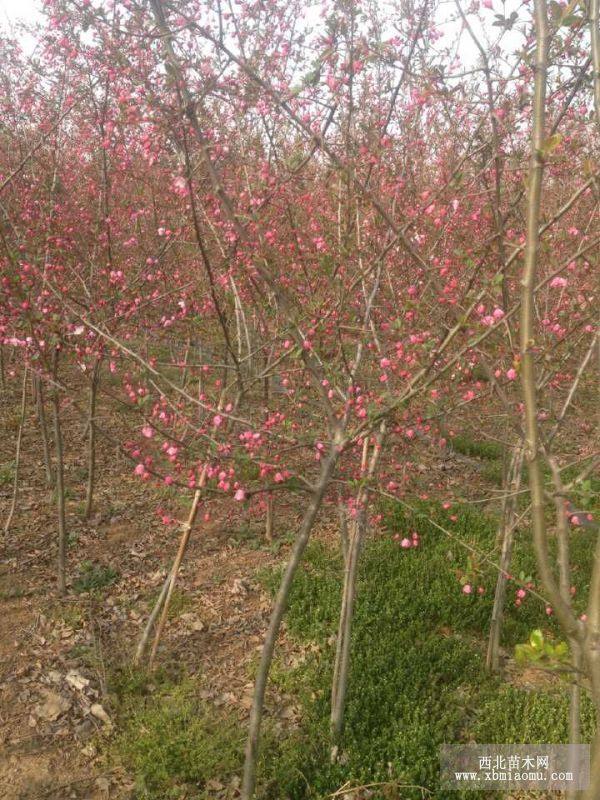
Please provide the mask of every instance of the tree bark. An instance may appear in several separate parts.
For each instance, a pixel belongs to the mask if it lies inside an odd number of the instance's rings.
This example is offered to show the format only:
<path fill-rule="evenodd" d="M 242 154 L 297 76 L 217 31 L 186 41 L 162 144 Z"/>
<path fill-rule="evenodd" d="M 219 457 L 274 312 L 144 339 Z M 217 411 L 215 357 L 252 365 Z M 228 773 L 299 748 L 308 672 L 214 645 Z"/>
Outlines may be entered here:
<path fill-rule="evenodd" d="M 63 596 L 66 592 L 66 565 L 67 535 L 65 513 L 64 468 L 64 459 L 62 433 L 60 414 L 60 399 L 58 386 L 53 385 L 52 396 L 53 419 L 56 461 L 56 480 L 55 485 L 58 529 L 58 546 L 57 583 L 58 593 Z M 57 347 L 54 354 L 53 371 L 53 378 L 56 383 L 59 359 L 59 351 Z"/>
<path fill-rule="evenodd" d="M 507 494 L 504 505 L 501 524 L 501 552 L 489 633 L 488 648 L 486 658 L 486 668 L 493 673 L 499 669 L 499 654 L 507 585 L 510 569 L 515 532 L 517 499 L 516 494 L 520 486 L 521 481 L 523 454 L 523 447 L 519 444 L 513 454 L 507 473 L 507 479 L 505 483 L 505 490 Z"/>
<path fill-rule="evenodd" d="M 25 366 L 23 378 L 19 425 L 17 435 L 15 449 L 15 465 L 13 485 L 13 491 L 10 509 L 4 527 L 4 535 L 6 536 L 10 529 L 15 512 L 18 494 L 22 435 L 24 426 L 26 406 L 27 390 L 27 380 L 28 370 Z"/>
<path fill-rule="evenodd" d="M 578 635 L 579 627 L 555 580 L 550 563 L 545 516 L 545 500 L 541 458 L 541 446 L 539 434 L 536 382 L 534 317 L 535 287 L 540 236 L 539 232 L 544 156 L 546 83 L 549 39 L 546 0 L 534 0 L 536 37 L 535 82 L 527 207 L 527 228 L 524 267 L 521 283 L 520 338 L 522 392 L 525 409 L 525 455 L 528 464 L 529 484 L 531 498 L 533 538 L 537 564 L 544 589 L 563 628 L 570 637 Z"/>
<path fill-rule="evenodd" d="M 274 530 L 274 497 L 272 492 L 268 492 L 266 500 L 266 516 L 265 537 L 267 542 L 272 542 Z"/>
<path fill-rule="evenodd" d="M 342 442 L 334 442 L 322 466 L 320 476 L 309 505 L 305 513 L 278 590 L 264 642 L 256 678 L 253 700 L 250 716 L 249 731 L 246 747 L 245 760 L 241 796 L 242 800 L 253 800 L 255 786 L 260 732 L 262 720 L 264 699 L 268 677 L 278 634 L 295 574 L 300 564 L 314 524 L 339 456 L 338 447 Z"/>
<path fill-rule="evenodd" d="M 37 375 L 35 380 L 36 386 L 36 408 L 42 442 L 46 482 L 49 487 L 53 487 L 54 481 L 51 456 L 50 451 L 48 427 L 46 415 L 45 401 L 42 378 Z"/>
<path fill-rule="evenodd" d="M 101 361 L 100 357 L 95 364 L 90 387 L 89 404 L 88 429 L 88 471 L 86 491 L 85 519 L 89 519 L 92 515 L 95 484 L 96 466 L 96 427 L 95 420 L 97 400 L 97 394 L 100 376 L 100 371 Z"/>

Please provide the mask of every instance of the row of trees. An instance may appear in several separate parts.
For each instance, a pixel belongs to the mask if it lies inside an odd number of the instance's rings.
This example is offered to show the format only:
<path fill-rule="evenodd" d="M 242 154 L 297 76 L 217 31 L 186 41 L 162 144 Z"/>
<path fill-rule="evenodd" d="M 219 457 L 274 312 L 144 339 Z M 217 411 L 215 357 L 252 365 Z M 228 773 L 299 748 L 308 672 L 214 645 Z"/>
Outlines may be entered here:
<path fill-rule="evenodd" d="M 533 21 L 525 2 L 514 18 L 487 9 L 456 3 L 456 28 L 479 54 L 473 68 L 456 59 L 456 40 L 442 34 L 434 1 L 376 3 L 336 0 L 308 20 L 300 2 L 223 3 L 200 0 L 95 3 L 47 0 L 34 54 L 26 58 L 13 38 L 1 39 L 3 74 L 0 179 L 2 381 L 22 380 L 22 425 L 30 376 L 48 483 L 57 498 L 58 592 L 67 588 L 62 420 L 67 406 L 80 415 L 87 438 L 88 479 L 85 515 L 93 513 L 97 436 L 114 439 L 140 479 L 175 487 L 193 498 L 165 584 L 138 645 L 136 657 L 141 663 L 153 633 L 150 662 L 154 661 L 175 582 L 191 534 L 201 536 L 213 499 L 225 496 L 263 513 L 269 536 L 281 493 L 302 495 L 304 511 L 274 605 L 257 676 L 242 793 L 247 800 L 254 794 L 264 693 L 287 597 L 308 540 L 325 506 L 338 506 L 345 575 L 332 690 L 332 758 L 341 744 L 358 562 L 375 501 L 381 493 L 403 498 L 424 452 L 442 452 L 455 425 L 493 410 L 496 422 L 487 434 L 505 447 L 495 599 L 487 663 L 496 669 L 514 532 L 531 519 L 542 594 L 556 614 L 569 641 L 573 672 L 571 738 L 577 742 L 579 687 L 587 677 L 600 713 L 600 550 L 585 622 L 572 611 L 569 524 L 565 506 L 599 462 L 579 400 L 593 382 L 599 344 L 595 316 L 600 195 L 597 169 L 600 92 L 598 2 L 568 6 L 536 0 Z M 527 466 L 531 506 L 518 507 L 523 461 Z M 102 409 L 123 410 L 118 430 L 104 424 Z M 516 28 L 523 44 L 514 54 L 503 43 Z M 600 743 L 595 747 L 593 793 L 600 785 Z M 554 564 L 547 543 L 556 534 L 558 558 Z M 549 503 L 556 509 L 551 528 L 546 514 Z M 19 447 L 12 510 L 17 500 Z"/>

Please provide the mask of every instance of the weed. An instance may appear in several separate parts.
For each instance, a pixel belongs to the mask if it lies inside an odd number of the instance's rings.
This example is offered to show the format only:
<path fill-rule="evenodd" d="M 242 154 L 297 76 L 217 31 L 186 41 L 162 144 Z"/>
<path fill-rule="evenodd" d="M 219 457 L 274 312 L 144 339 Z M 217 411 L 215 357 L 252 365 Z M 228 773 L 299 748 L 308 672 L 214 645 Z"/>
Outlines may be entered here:
<path fill-rule="evenodd" d="M 0 486 L 4 487 L 12 485 L 14 481 L 14 472 L 15 466 L 13 461 L 8 463 L 4 464 L 0 467 Z"/>
<path fill-rule="evenodd" d="M 453 450 L 466 456 L 476 458 L 487 460 L 495 460 L 502 457 L 502 445 L 493 441 L 477 441 L 463 434 L 459 434 L 450 439 L 450 444 Z"/>
<path fill-rule="evenodd" d="M 117 571 L 112 567 L 94 563 L 89 561 L 84 561 L 81 565 L 78 576 L 73 583 L 73 590 L 77 593 L 92 592 L 101 590 L 115 583 L 119 575 Z"/>
<path fill-rule="evenodd" d="M 258 549 L 261 545 L 264 539 L 264 535 L 258 530 L 247 522 L 242 522 L 237 530 L 232 533 L 231 539 L 234 544 L 238 546 L 243 545 L 251 549 Z"/>
<path fill-rule="evenodd" d="M 187 593 L 176 587 L 175 587 L 171 595 L 168 612 L 168 619 L 175 619 L 178 617 L 193 605 L 193 598 Z M 161 590 L 159 588 L 151 597 L 149 601 L 149 607 L 152 608 L 157 600 Z"/>
<path fill-rule="evenodd" d="M 508 742 L 532 744 L 555 743 L 567 742 L 569 738 L 568 725 L 569 702 L 567 692 L 552 690 L 534 690 L 505 686 L 485 700 L 477 711 L 472 731 L 478 741 L 489 743 L 503 743 Z M 594 714 L 592 705 L 587 695 L 582 695 L 581 717 L 583 740 L 588 741 L 592 738 L 594 727 Z"/>
<path fill-rule="evenodd" d="M 438 784 L 438 748 L 446 742 L 565 742 L 568 737 L 568 695 L 562 685 L 531 691 L 501 684 L 484 669 L 485 638 L 493 601 L 494 569 L 472 555 L 469 566 L 485 594 L 464 595 L 459 579 L 465 568 L 466 552 L 457 539 L 479 552 L 493 552 L 497 520 L 467 506 L 445 510 L 438 504 L 416 501 L 412 512 L 393 502 L 381 508 L 388 536 L 367 543 L 361 559 L 352 640 L 352 656 L 341 758 L 332 765 L 329 756 L 329 694 L 342 583 L 342 561 L 338 553 L 319 541 L 307 547 L 304 564 L 294 583 L 286 619 L 289 635 L 306 648 L 304 658 L 292 669 L 282 661 L 274 663 L 271 678 L 280 693 L 292 697 L 301 710 L 300 725 L 284 734 L 266 719 L 257 796 L 264 800 L 317 800 L 331 795 L 349 781 L 354 785 L 382 782 L 396 789 L 373 789 L 372 800 L 394 797 L 415 800 L 423 794 L 409 785 L 426 787 L 437 800 L 451 800 L 472 795 L 443 791 Z M 193 681 L 123 671 L 113 686 L 122 718 L 122 733 L 115 744 L 119 758 L 136 774 L 138 800 L 181 798 L 204 800 L 211 796 L 208 780 L 229 784 L 241 769 L 244 732 L 237 719 L 214 709 L 199 699 Z M 508 603 L 503 639 L 507 648 L 530 638 L 531 629 L 544 629 L 550 639 L 556 631 L 554 620 L 545 616 L 543 604 L 531 596 L 519 609 Z M 571 540 L 580 583 L 586 586 L 592 557 L 588 533 L 576 531 Z M 518 541 L 514 571 L 535 574 L 535 561 L 529 542 Z M 281 570 L 261 570 L 256 577 L 272 593 L 276 592 Z M 593 735 L 593 710 L 585 698 L 582 715 L 584 741 Z M 419 532 L 419 546 L 403 550 L 391 536 L 408 534 Z M 450 539 L 434 522 L 452 534 Z"/>
<path fill-rule="evenodd" d="M 115 744 L 116 755 L 134 771 L 136 779 L 136 797 L 140 800 L 163 800 L 167 798 L 201 798 L 206 796 L 203 790 L 209 780 L 226 779 L 240 767 L 243 733 L 236 721 L 218 712 L 196 696 L 194 684 L 186 680 L 178 686 L 164 685 L 145 698 L 142 689 L 149 687 L 143 680 L 128 687 L 134 691 L 125 701 L 123 729 Z"/>
<path fill-rule="evenodd" d="M 467 596 L 461 590 L 457 576 L 465 566 L 465 550 L 432 524 L 431 519 L 477 550 L 490 552 L 495 540 L 496 520 L 467 506 L 446 511 L 436 504 L 414 503 L 416 513 L 407 512 L 398 504 L 384 505 L 384 523 L 390 533 L 420 533 L 420 547 L 403 550 L 390 538 L 368 543 L 362 557 L 356 605 L 342 758 L 339 764 L 330 764 L 328 738 L 329 695 L 333 657 L 332 635 L 336 632 L 342 581 L 340 557 L 320 542 L 308 547 L 305 564 L 294 585 L 287 618 L 290 633 L 301 642 L 315 642 L 319 645 L 295 671 L 277 667 L 273 678 L 281 690 L 298 697 L 305 711 L 302 725 L 270 758 L 264 784 L 278 787 L 272 796 L 301 800 L 326 797 L 350 779 L 354 784 L 389 781 L 427 787 L 438 800 L 461 796 L 438 787 L 438 753 L 442 743 L 476 740 L 486 742 L 568 741 L 568 696 L 560 687 L 531 693 L 502 686 L 484 670 L 484 644 L 493 598 L 494 570 L 481 563 L 477 578 L 486 593 Z M 527 638 L 532 628 L 554 629 L 554 622 L 546 618 L 543 605 L 532 598 L 522 608 L 507 607 L 504 643 L 509 647 Z M 263 573 L 259 577 L 271 592 L 278 583 L 279 572 Z M 593 712 L 586 703 L 584 736 L 591 736 Z M 420 790 L 402 789 L 402 798 L 421 797 Z M 533 558 L 531 552 L 521 546 L 523 563 Z M 387 795 L 374 793 L 376 800 Z"/>

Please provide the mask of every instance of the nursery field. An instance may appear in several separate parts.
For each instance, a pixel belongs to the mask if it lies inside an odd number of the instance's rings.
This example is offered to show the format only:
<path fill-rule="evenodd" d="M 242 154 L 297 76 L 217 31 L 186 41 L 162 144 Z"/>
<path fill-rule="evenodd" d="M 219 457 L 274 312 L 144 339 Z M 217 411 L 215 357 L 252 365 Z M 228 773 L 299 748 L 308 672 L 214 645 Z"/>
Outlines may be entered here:
<path fill-rule="evenodd" d="M 3 755 L 0 764 L 2 797 L 13 798 L 233 798 L 238 796 L 248 713 L 258 655 L 271 603 L 302 507 L 295 501 L 280 509 L 272 541 L 267 541 L 260 517 L 219 506 L 213 522 L 193 539 L 172 602 L 156 670 L 133 665 L 137 639 L 164 577 L 173 535 L 149 510 L 162 503 L 177 508 L 176 494 L 145 487 L 120 472 L 111 449 L 100 443 L 97 511 L 89 521 L 81 519 L 85 503 L 85 469 L 75 450 L 66 453 L 70 578 L 67 598 L 61 603 L 47 594 L 56 558 L 47 536 L 55 524 L 50 490 L 43 485 L 43 462 L 32 437 L 24 437 L 19 509 L 1 565 Z M 403 798 L 477 796 L 438 789 L 438 749 L 444 742 L 558 743 L 569 742 L 569 678 L 550 657 L 540 664 L 515 659 L 515 645 L 528 643 L 533 630 L 541 629 L 545 642 L 558 644 L 563 638 L 542 597 L 528 591 L 518 606 L 518 585 L 510 585 L 498 674 L 490 674 L 485 665 L 496 572 L 494 565 L 498 521 L 497 502 L 482 508 L 476 496 L 493 496 L 501 482 L 501 449 L 467 435 L 458 435 L 442 462 L 432 462 L 402 503 L 386 498 L 378 503 L 379 518 L 364 547 L 358 582 L 347 714 L 348 737 L 338 763 L 329 762 L 329 696 L 343 580 L 337 517 L 332 512 L 318 528 L 293 589 L 267 698 L 263 753 L 259 769 L 259 796 L 267 798 Z M 572 534 L 574 580 L 582 597 L 587 593 L 593 555 L 588 528 Z M 469 489 L 463 501 L 446 510 L 431 492 L 440 474 L 452 470 Z M 535 573 L 535 556 L 524 532 L 519 533 L 512 571 L 525 580 Z M 13 473 L 11 436 L 2 442 L 2 510 L 5 514 Z M 4 395 L 2 408 L 7 432 L 14 433 L 19 398 Z M 585 697 L 582 712 L 582 741 L 590 741 L 595 727 L 592 705 Z M 465 578 L 474 592 L 464 594 Z"/>
<path fill-rule="evenodd" d="M 23 800 L 445 800 L 456 798 L 600 800 L 600 302 L 600 0 L 18 0 L 0 0 L 0 697 L 0 799 Z"/>

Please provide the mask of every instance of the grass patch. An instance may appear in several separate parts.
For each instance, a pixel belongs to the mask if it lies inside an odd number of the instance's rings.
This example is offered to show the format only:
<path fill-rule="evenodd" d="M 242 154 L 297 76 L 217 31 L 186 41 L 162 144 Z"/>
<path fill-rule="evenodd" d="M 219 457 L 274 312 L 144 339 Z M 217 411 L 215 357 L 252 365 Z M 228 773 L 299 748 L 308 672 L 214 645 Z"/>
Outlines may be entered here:
<path fill-rule="evenodd" d="M 569 704 L 566 692 L 549 690 L 545 691 L 533 691 L 511 686 L 505 686 L 484 702 L 478 711 L 472 730 L 477 741 L 489 743 L 499 743 L 510 742 L 526 744 L 539 744 L 569 742 L 568 723 Z M 582 697 L 581 718 L 583 741 L 591 741 L 594 729 L 594 715 L 592 703 L 585 693 Z"/>
<path fill-rule="evenodd" d="M 191 681 L 184 681 L 178 685 L 163 684 L 149 692 L 148 678 L 140 674 L 136 682 L 130 675 L 129 684 L 120 686 L 123 723 L 122 731 L 114 744 L 115 755 L 135 774 L 136 784 L 134 795 L 137 800 L 199 800 L 210 796 L 209 782 L 227 781 L 240 765 L 244 729 L 234 720 L 220 713 L 197 697 L 197 686 Z"/>
<path fill-rule="evenodd" d="M 73 590 L 77 593 L 86 593 L 97 592 L 110 586 L 115 583 L 119 576 L 118 572 L 110 566 L 98 564 L 88 561 L 84 561 L 81 565 L 78 576 L 73 583 Z"/>
<path fill-rule="evenodd" d="M 502 458 L 502 444 L 493 441 L 475 440 L 468 436 L 463 434 L 458 434 L 450 438 L 449 442 L 453 450 L 465 456 L 487 460 L 495 460 Z"/>
<path fill-rule="evenodd" d="M 14 462 L 10 462 L 0 466 L 0 487 L 6 487 L 11 486 L 14 482 L 14 473 L 15 467 Z"/>
<path fill-rule="evenodd" d="M 175 587 L 171 595 L 167 616 L 168 619 L 175 619 L 194 606 L 194 598 L 187 592 L 177 587 Z M 152 593 L 148 607 L 152 610 L 160 594 L 161 588 Z"/>
<path fill-rule="evenodd" d="M 484 670 L 485 645 L 493 599 L 495 571 L 437 528 L 432 520 L 478 551 L 492 553 L 496 535 L 496 520 L 469 506 L 445 510 L 438 504 L 414 502 L 415 512 L 390 502 L 382 508 L 387 535 L 367 544 L 361 560 L 352 646 L 352 657 L 342 755 L 338 763 L 330 764 L 328 731 L 330 683 L 342 583 L 342 564 L 339 555 L 321 542 L 311 543 L 294 585 L 286 618 L 288 633 L 306 652 L 293 669 L 276 661 L 271 677 L 280 694 L 288 696 L 302 710 L 298 726 L 290 731 L 266 716 L 257 797 L 264 800 L 323 800 L 349 781 L 351 786 L 374 784 L 370 800 L 421 800 L 423 787 L 437 800 L 481 797 L 477 793 L 443 791 L 438 784 L 438 755 L 441 744 L 469 741 L 508 743 L 566 742 L 568 738 L 568 696 L 559 679 L 534 689 L 505 684 Z M 136 800 L 205 800 L 232 792 L 241 770 L 246 729 L 233 714 L 227 714 L 199 698 L 199 683 L 181 676 L 147 675 L 130 671 L 122 673 L 112 686 L 123 730 L 114 743 L 116 756 L 136 775 Z M 558 635 L 554 619 L 546 616 L 543 603 L 530 596 L 518 609 L 513 603 L 510 585 L 503 640 L 506 648 L 527 640 L 532 629 L 541 627 L 551 640 Z M 585 595 L 592 555 L 588 532 L 573 531 L 574 580 Z M 522 540 L 517 541 L 514 571 L 535 574 L 534 556 Z M 582 715 L 584 741 L 593 735 L 594 719 L 591 703 L 584 697 Z M 419 531 L 419 547 L 403 550 L 391 536 Z M 262 571 L 257 577 L 272 592 L 276 591 L 281 570 Z M 484 589 L 484 593 L 467 595 L 461 591 L 461 577 Z"/>
<path fill-rule="evenodd" d="M 377 782 L 390 784 L 371 795 L 378 800 L 388 797 L 421 798 L 421 791 L 408 786 L 424 786 L 438 800 L 478 795 L 442 791 L 438 785 L 438 755 L 440 744 L 474 740 L 485 742 L 567 742 L 568 702 L 566 687 L 530 690 L 503 685 L 484 671 L 485 644 L 493 598 L 493 572 L 465 556 L 465 551 L 421 515 L 408 514 L 392 503 L 383 510 L 390 533 L 418 531 L 422 540 L 418 549 L 403 550 L 389 538 L 370 543 L 365 549 L 361 564 L 352 647 L 352 657 L 342 761 L 334 766 L 329 763 L 327 730 L 333 648 L 330 640 L 336 629 L 341 587 L 341 562 L 323 544 L 312 544 L 293 591 L 287 618 L 291 634 L 302 642 L 317 642 L 320 648 L 293 672 L 279 667 L 274 676 L 281 689 L 298 695 L 306 711 L 301 731 L 295 734 L 270 762 L 271 780 L 280 793 L 271 796 L 303 800 L 326 797 L 348 781 L 355 785 Z M 467 507 L 447 512 L 437 506 L 420 504 L 420 510 L 479 550 L 492 550 L 496 529 L 495 520 Z M 531 598 L 519 609 L 509 603 L 503 643 L 508 647 L 525 640 L 534 626 L 555 633 L 555 621 L 546 617 L 542 603 Z M 459 579 L 463 575 L 485 587 L 484 595 L 463 595 Z M 594 723 L 590 703 L 584 705 L 584 736 L 590 737 Z M 279 577 L 272 573 L 263 579 L 272 590 Z"/>

